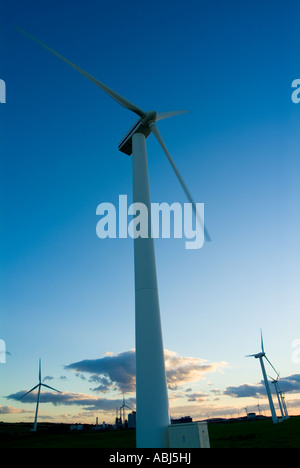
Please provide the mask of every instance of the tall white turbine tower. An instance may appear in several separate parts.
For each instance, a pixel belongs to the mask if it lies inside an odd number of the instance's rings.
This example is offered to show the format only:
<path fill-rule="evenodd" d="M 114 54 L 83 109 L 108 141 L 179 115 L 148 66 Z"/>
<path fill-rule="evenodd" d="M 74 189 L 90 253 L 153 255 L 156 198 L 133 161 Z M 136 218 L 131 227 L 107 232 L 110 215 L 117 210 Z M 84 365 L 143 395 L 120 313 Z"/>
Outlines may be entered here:
<path fill-rule="evenodd" d="M 37 425 L 38 411 L 40 398 L 40 394 L 41 388 L 42 386 L 52 390 L 56 392 L 61 393 L 60 391 L 53 388 L 43 383 L 42 384 L 41 371 L 41 359 L 39 359 L 39 383 L 34 387 L 19 398 L 19 400 L 20 400 L 33 391 L 37 388 L 38 388 L 37 399 L 36 409 L 35 416 L 34 425 L 32 431 L 36 433 Z"/>
<path fill-rule="evenodd" d="M 246 356 L 247 357 L 255 357 L 253 358 L 259 359 L 262 371 L 264 381 L 267 395 L 268 396 L 269 404 L 272 416 L 273 424 L 277 424 L 278 421 L 273 401 L 269 383 L 263 359 L 265 358 L 277 374 L 277 372 L 267 357 L 264 350 L 263 338 L 262 331 L 261 332 L 261 347 L 262 349 L 260 353 L 255 354 Z"/>
<path fill-rule="evenodd" d="M 168 436 L 167 429 L 170 421 L 162 334 L 157 280 L 154 244 L 151 234 L 151 210 L 146 143 L 146 139 L 152 132 L 157 139 L 168 159 L 181 185 L 197 216 L 197 220 L 204 230 L 205 239 L 209 242 L 210 238 L 203 221 L 197 213 L 195 204 L 173 160 L 164 143 L 155 122 L 187 111 L 175 111 L 159 114 L 155 111 L 146 112 L 123 97 L 26 32 L 16 28 L 72 67 L 99 87 L 122 106 L 138 115 L 138 119 L 119 144 L 119 150 L 124 153 L 133 157 L 133 203 L 142 203 L 148 208 L 148 236 L 134 238 L 135 301 L 136 358 L 137 448 L 168 448 Z"/>

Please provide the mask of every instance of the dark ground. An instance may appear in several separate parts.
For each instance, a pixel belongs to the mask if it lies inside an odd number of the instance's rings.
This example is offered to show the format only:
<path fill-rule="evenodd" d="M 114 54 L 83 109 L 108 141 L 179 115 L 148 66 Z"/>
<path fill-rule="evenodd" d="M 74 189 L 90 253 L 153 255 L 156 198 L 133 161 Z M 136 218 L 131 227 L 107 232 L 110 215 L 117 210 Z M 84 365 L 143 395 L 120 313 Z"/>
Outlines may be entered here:
<path fill-rule="evenodd" d="M 29 432 L 33 424 L 16 424 L 0 423 L 0 448 L 119 448 L 135 448 L 135 430 L 107 431 L 96 432 L 92 431 L 84 431 L 70 432 L 68 424 L 38 424 L 38 429 L 36 433 Z M 294 417 L 277 425 L 273 425 L 271 420 L 247 421 L 242 421 L 211 423 L 208 426 L 211 448 L 300 448 L 300 417 Z"/>

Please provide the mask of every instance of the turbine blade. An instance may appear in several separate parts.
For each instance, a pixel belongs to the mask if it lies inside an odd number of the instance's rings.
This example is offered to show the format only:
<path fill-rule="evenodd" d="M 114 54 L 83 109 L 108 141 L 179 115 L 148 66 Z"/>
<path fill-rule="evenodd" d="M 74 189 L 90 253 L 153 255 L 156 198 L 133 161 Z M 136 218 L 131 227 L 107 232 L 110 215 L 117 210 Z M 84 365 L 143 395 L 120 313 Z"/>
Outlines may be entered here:
<path fill-rule="evenodd" d="M 122 96 L 114 91 L 104 84 L 80 68 L 64 57 L 30 34 L 24 30 L 16 26 L 15 28 L 20 32 L 28 37 L 47 50 L 53 54 L 72 67 L 99 87 L 122 106 L 131 111 L 142 117 L 145 115 L 145 112 Z"/>
<path fill-rule="evenodd" d="M 188 110 L 178 110 L 176 111 L 172 111 L 160 113 L 157 116 L 156 121 L 157 121 L 168 118 L 173 117 L 179 115 L 190 113 L 190 111 Z"/>
<path fill-rule="evenodd" d="M 265 354 L 265 358 L 269 364 L 275 372 L 278 378 L 279 378 L 279 374 L 275 368 L 266 355 Z"/>
<path fill-rule="evenodd" d="M 265 353 L 264 348 L 263 337 L 262 330 L 260 330 L 261 332 L 261 344 L 262 352 Z"/>
<path fill-rule="evenodd" d="M 251 355 L 247 355 L 244 357 L 255 357 L 256 355 L 257 354 L 253 354 Z"/>
<path fill-rule="evenodd" d="M 20 400 L 33 391 L 38 387 L 39 387 L 40 384 L 37 384 L 37 385 L 27 392 L 17 399 Z"/>
<path fill-rule="evenodd" d="M 39 383 L 41 383 L 41 359 L 39 359 Z"/>
<path fill-rule="evenodd" d="M 59 393 L 63 393 L 62 392 L 54 388 L 43 383 L 41 385 L 55 391 Z"/>
<path fill-rule="evenodd" d="M 205 240 L 207 241 L 211 241 L 210 235 L 209 235 L 207 230 L 198 212 L 197 213 L 196 205 L 191 196 L 184 181 L 183 180 L 170 154 L 166 147 L 158 129 L 158 128 L 154 122 L 151 122 L 150 125 L 152 131 L 160 144 L 168 159 L 181 185 L 186 195 L 189 200 L 200 223 L 204 230 Z"/>

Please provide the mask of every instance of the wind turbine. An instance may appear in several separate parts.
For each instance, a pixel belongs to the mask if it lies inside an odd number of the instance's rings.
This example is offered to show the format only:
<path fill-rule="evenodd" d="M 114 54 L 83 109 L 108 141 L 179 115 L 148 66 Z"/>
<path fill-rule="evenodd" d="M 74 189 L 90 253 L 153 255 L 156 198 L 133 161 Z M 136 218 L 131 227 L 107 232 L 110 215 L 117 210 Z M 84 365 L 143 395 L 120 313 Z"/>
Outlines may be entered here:
<path fill-rule="evenodd" d="M 210 241 L 210 237 L 202 219 L 199 215 L 190 193 L 163 141 L 156 123 L 157 121 L 187 112 L 188 111 L 173 111 L 159 114 L 155 111 L 146 112 L 104 84 L 22 29 L 16 28 L 21 32 L 72 67 L 99 87 L 122 106 L 138 115 L 138 119 L 120 142 L 118 150 L 133 157 L 133 203 L 142 203 L 148 209 L 148 236 L 134 238 L 135 302 L 136 368 L 137 444 L 137 448 L 168 448 L 168 435 L 167 430 L 170 420 L 163 344 L 158 291 L 154 242 L 151 236 L 151 208 L 146 145 L 146 139 L 152 132 L 161 146 L 197 216 L 197 220 L 203 228 L 206 241 Z"/>
<path fill-rule="evenodd" d="M 283 407 L 285 415 L 285 419 L 289 419 L 289 417 L 286 401 L 285 396 L 281 391 L 281 395 Z"/>
<path fill-rule="evenodd" d="M 262 408 L 259 403 L 259 400 L 258 403 L 256 407 L 259 413 L 259 416 L 263 415 L 262 414 Z"/>
<path fill-rule="evenodd" d="M 121 417 L 121 412 L 123 412 L 123 424 L 125 427 L 125 408 L 129 408 L 127 409 L 131 410 L 133 409 L 129 407 L 129 406 L 125 404 L 125 400 L 124 395 L 123 393 L 123 403 L 121 407 L 119 408 L 120 414 Z"/>
<path fill-rule="evenodd" d="M 270 377 L 275 388 L 276 393 L 280 410 L 282 417 L 282 421 L 286 419 L 288 419 L 287 407 L 286 406 L 285 399 L 281 390 L 278 383 L 280 376 L 279 378 L 279 374 L 278 374 L 276 379 Z"/>
<path fill-rule="evenodd" d="M 271 393 L 269 383 L 266 372 L 264 362 L 264 357 L 276 373 L 277 374 L 276 370 L 267 357 L 264 350 L 263 336 L 261 330 L 261 352 L 256 354 L 245 356 L 248 357 L 253 357 L 257 359 L 259 359 L 262 371 L 264 381 L 269 403 L 272 416 L 273 423 L 276 424 L 278 422 L 276 413 Z"/>
<path fill-rule="evenodd" d="M 283 420 L 285 419 L 284 415 L 283 408 L 279 391 L 278 384 L 278 376 L 276 380 L 275 378 L 268 377 L 271 378 L 272 384 L 274 385 L 278 401 L 279 407 L 281 413 L 282 419 Z"/>
<path fill-rule="evenodd" d="M 35 417 L 34 424 L 32 431 L 35 432 L 36 432 L 37 427 L 38 407 L 39 409 L 40 394 L 41 388 L 42 386 L 50 389 L 55 391 L 56 392 L 61 393 L 61 392 L 43 383 L 42 384 L 41 373 L 41 359 L 39 359 L 39 383 L 34 387 L 19 398 L 19 400 L 20 400 L 33 391 L 37 388 L 38 388 L 37 401 Z"/>

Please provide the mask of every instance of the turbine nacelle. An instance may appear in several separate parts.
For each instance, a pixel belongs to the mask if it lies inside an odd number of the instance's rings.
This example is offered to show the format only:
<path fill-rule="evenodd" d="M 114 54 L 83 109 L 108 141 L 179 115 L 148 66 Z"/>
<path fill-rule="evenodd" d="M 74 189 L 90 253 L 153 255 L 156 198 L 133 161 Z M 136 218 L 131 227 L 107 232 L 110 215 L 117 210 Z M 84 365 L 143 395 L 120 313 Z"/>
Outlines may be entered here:
<path fill-rule="evenodd" d="M 155 111 L 150 111 L 145 114 L 145 115 L 141 120 L 142 124 L 146 126 L 150 125 L 151 122 L 156 122 L 156 121 L 158 117 L 158 113 Z"/>
<path fill-rule="evenodd" d="M 157 121 L 179 115 L 188 113 L 190 111 L 184 110 L 173 111 L 161 113 L 157 113 L 157 111 L 153 111 L 145 112 L 143 116 L 137 120 L 122 139 L 118 146 L 118 150 L 128 155 L 132 155 L 132 138 L 134 134 L 139 133 L 143 134 L 147 138 L 151 133 L 153 126 Z"/>
<path fill-rule="evenodd" d="M 257 359 L 260 359 L 264 357 L 265 357 L 265 353 L 261 353 L 263 352 L 250 356 L 255 358 Z"/>
<path fill-rule="evenodd" d="M 151 123 L 156 121 L 157 117 L 157 111 L 152 111 L 145 113 L 143 117 L 138 119 L 133 125 L 122 139 L 118 146 L 118 150 L 130 156 L 132 153 L 132 139 L 134 134 L 139 133 L 143 134 L 147 138 L 151 134 L 151 130 L 150 125 Z"/>
<path fill-rule="evenodd" d="M 248 357 L 253 357 L 257 359 L 260 359 L 264 357 L 267 359 L 266 356 L 264 349 L 264 345 L 263 338 L 262 329 L 261 332 L 261 352 L 259 353 L 254 354 L 245 356 Z"/>
<path fill-rule="evenodd" d="M 262 350 L 261 352 L 256 354 L 248 355 L 245 357 L 253 357 L 256 359 L 261 359 L 265 358 L 266 360 L 275 372 L 277 376 L 277 378 L 279 378 L 279 374 L 275 368 L 266 355 L 265 351 L 264 350 L 264 346 L 262 330 L 261 331 L 261 346 Z"/>
<path fill-rule="evenodd" d="M 156 111 L 150 111 L 145 113 L 143 117 L 139 118 L 133 125 L 122 139 L 118 146 L 118 150 L 128 155 L 132 155 L 132 138 L 134 134 L 139 133 L 143 134 L 147 138 L 151 133 L 151 129 L 150 125 L 156 122 L 159 117 Z"/>

